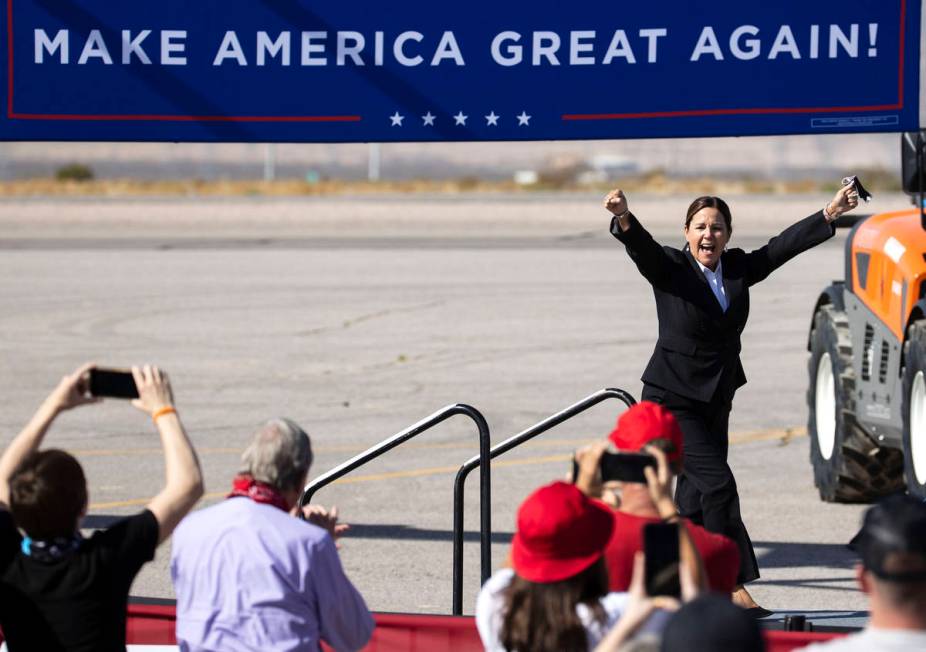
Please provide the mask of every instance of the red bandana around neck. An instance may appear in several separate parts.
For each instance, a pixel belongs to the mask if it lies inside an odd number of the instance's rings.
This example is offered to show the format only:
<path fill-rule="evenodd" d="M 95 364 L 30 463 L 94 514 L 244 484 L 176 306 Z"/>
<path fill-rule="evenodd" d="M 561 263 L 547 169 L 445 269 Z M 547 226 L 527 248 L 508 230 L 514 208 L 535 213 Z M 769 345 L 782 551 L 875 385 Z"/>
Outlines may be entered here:
<path fill-rule="evenodd" d="M 258 503 L 268 504 L 288 512 L 290 507 L 282 495 L 277 489 L 266 483 L 254 480 L 252 476 L 245 474 L 239 474 L 233 480 L 232 492 L 228 494 L 227 498 L 238 497 L 246 497 Z"/>

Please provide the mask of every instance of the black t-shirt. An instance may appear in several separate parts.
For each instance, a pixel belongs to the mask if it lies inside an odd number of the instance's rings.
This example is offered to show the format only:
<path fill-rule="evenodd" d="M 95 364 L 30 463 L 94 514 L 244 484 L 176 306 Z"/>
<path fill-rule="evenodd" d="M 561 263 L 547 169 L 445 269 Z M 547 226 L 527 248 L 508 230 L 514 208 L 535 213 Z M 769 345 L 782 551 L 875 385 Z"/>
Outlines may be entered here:
<path fill-rule="evenodd" d="M 96 532 L 75 551 L 62 560 L 42 563 L 20 552 L 21 538 L 8 511 L 0 511 L 0 623 L 10 651 L 125 652 L 126 615 L 128 595 L 132 582 L 144 563 L 153 559 L 159 536 L 158 524 L 153 514 L 147 510 L 122 520 L 105 530 Z"/>

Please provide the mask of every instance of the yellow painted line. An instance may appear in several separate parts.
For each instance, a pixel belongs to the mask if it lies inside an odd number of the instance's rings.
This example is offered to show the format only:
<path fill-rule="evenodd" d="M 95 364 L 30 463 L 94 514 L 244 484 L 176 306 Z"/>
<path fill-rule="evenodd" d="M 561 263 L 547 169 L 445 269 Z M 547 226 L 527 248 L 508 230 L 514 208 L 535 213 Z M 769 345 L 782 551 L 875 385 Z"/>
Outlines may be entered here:
<path fill-rule="evenodd" d="M 95 503 L 90 503 L 88 507 L 88 511 L 102 510 L 123 507 L 147 505 L 150 502 L 151 498 L 145 498 L 141 499 L 131 499 L 118 501 Z"/>
<path fill-rule="evenodd" d="M 492 468 L 505 467 L 509 467 L 567 461 L 572 460 L 574 454 L 568 453 L 569 454 L 554 455 L 536 458 L 529 458 L 513 460 L 504 460 L 492 463 Z"/>
<path fill-rule="evenodd" d="M 394 479 L 420 477 L 447 474 L 454 474 L 459 470 L 459 466 L 443 466 L 373 474 L 342 477 L 331 484 L 351 484 L 371 482 Z M 540 464 L 567 461 L 572 458 L 572 454 L 567 454 L 512 460 L 503 460 L 492 463 L 493 468 Z M 89 504 L 90 510 L 97 510 L 146 505 L 152 499 L 146 498 L 94 503 Z M 206 500 L 226 496 L 228 491 L 210 492 L 203 495 L 202 499 Z"/>
<path fill-rule="evenodd" d="M 460 466 L 446 466 L 402 471 L 388 472 L 377 474 L 353 476 L 344 476 L 331 484 L 349 484 L 369 482 L 392 479 L 418 477 L 445 474 L 455 474 Z M 521 459 L 517 460 L 504 460 L 492 462 L 492 468 L 540 464 L 567 461 L 572 458 L 572 453 L 566 454 Z"/>
<path fill-rule="evenodd" d="M 730 444 L 733 445 L 761 441 L 767 441 L 779 439 L 786 443 L 790 438 L 807 436 L 807 430 L 804 425 L 799 427 L 780 429 L 772 429 L 761 431 L 742 433 L 736 433 L 730 436 Z"/>
<path fill-rule="evenodd" d="M 143 454 L 162 454 L 162 448 L 120 448 L 98 449 L 68 449 L 73 455 L 87 457 L 128 456 Z M 459 449 L 473 448 L 474 442 L 433 443 L 412 443 L 404 445 L 403 450 Z M 545 448 L 559 447 L 565 445 L 578 446 L 593 443 L 595 439 L 560 439 L 540 439 L 532 443 L 530 447 Z M 325 446 L 313 447 L 313 453 L 326 453 L 339 452 L 356 454 L 366 450 L 369 446 L 363 447 L 352 445 L 343 445 L 339 446 Z M 198 454 L 240 454 L 245 448 L 221 447 L 195 447 Z"/>
<path fill-rule="evenodd" d="M 353 484 L 438 475 L 455 474 L 460 466 L 443 466 L 363 475 L 347 476 L 336 480 L 331 484 Z M 806 427 L 797 427 L 786 429 L 773 429 L 764 431 L 737 433 L 730 436 L 731 445 L 779 439 L 784 442 L 794 437 L 807 436 Z M 492 462 L 492 468 L 512 467 L 566 462 L 572 458 L 572 453 L 508 460 L 500 460 Z M 145 505 L 150 501 L 150 497 L 117 501 L 92 503 L 88 506 L 90 511 Z M 545 440 L 548 444 L 553 445 L 590 443 L 595 440 L 582 441 L 578 440 Z M 226 496 L 228 491 L 204 493 L 203 499 L 207 500 Z"/>
<path fill-rule="evenodd" d="M 163 454 L 163 448 L 114 448 L 110 449 L 67 449 L 70 453 L 78 457 L 130 456 L 142 454 Z M 235 453 L 240 454 L 243 449 L 233 448 L 220 448 L 196 447 L 197 452 L 202 454 L 211 453 Z"/>

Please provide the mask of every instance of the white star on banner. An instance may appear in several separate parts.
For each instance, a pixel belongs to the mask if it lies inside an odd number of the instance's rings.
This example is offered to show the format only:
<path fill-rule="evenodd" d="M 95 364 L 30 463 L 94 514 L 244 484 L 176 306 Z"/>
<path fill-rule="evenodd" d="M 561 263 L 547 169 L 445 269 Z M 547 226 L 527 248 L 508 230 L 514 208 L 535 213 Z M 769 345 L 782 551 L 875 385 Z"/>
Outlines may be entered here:
<path fill-rule="evenodd" d="M 402 122 L 405 116 L 399 114 L 397 110 L 393 115 L 389 117 L 391 121 L 391 126 L 402 126 Z"/>
<path fill-rule="evenodd" d="M 496 115 L 493 110 L 488 115 L 484 116 L 487 122 L 487 126 L 498 126 L 498 120 L 500 116 Z"/>
<path fill-rule="evenodd" d="M 434 126 L 434 123 L 436 116 L 432 115 L 430 111 L 425 115 L 421 116 L 423 121 L 423 126 Z"/>
<path fill-rule="evenodd" d="M 468 116 L 465 115 L 460 111 L 455 115 L 453 117 L 455 121 L 455 125 L 459 126 L 460 124 L 465 126 Z"/>
<path fill-rule="evenodd" d="M 532 116 L 528 115 L 523 109 L 520 115 L 516 116 L 518 121 L 518 126 L 529 126 L 529 121 Z"/>

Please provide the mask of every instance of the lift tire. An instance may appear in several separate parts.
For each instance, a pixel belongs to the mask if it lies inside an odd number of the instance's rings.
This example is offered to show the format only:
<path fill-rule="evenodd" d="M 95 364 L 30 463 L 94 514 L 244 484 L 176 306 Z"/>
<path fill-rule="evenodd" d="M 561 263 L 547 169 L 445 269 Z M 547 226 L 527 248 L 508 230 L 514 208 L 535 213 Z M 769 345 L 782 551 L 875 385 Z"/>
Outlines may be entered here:
<path fill-rule="evenodd" d="M 902 401 L 904 472 L 907 489 L 911 494 L 920 498 L 926 498 L 926 319 L 915 322 L 909 326 L 907 340 L 904 345 L 902 388 Z"/>
<path fill-rule="evenodd" d="M 870 502 L 903 489 L 903 454 L 897 449 L 880 445 L 857 420 L 855 413 L 855 395 L 856 380 L 852 362 L 852 345 L 848 319 L 845 313 L 830 305 L 822 305 L 815 314 L 811 336 L 811 353 L 808 365 L 809 385 L 807 394 L 808 408 L 808 432 L 810 439 L 810 459 L 814 473 L 814 481 L 824 502 L 860 503 Z"/>

